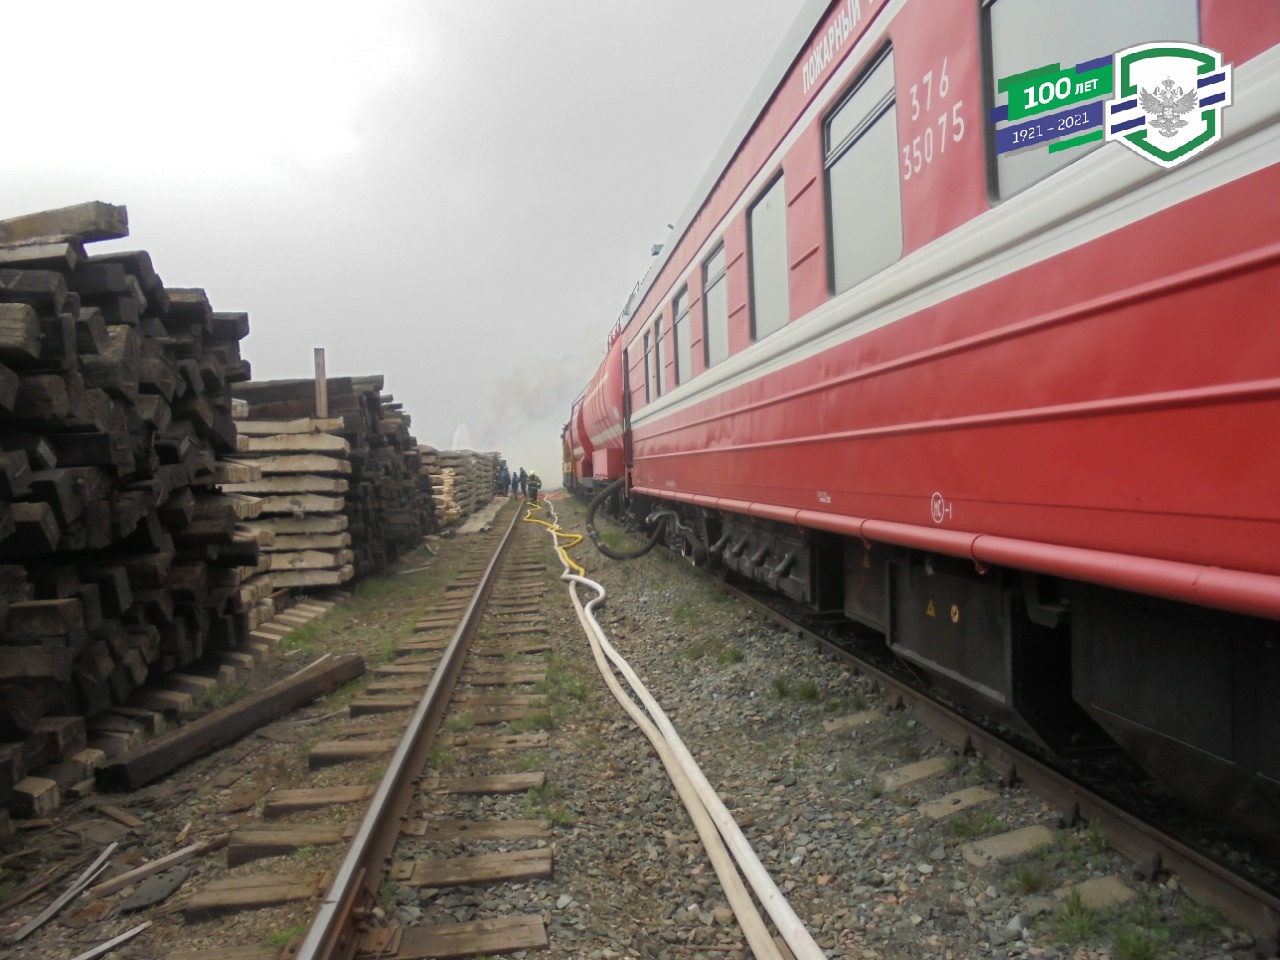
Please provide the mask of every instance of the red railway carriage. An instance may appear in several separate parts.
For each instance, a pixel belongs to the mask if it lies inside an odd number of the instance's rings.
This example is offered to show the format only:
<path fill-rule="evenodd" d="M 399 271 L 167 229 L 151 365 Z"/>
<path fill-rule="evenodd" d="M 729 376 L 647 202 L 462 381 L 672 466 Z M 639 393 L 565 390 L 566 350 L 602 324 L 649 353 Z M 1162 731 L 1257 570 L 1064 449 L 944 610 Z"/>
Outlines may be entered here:
<path fill-rule="evenodd" d="M 631 512 L 690 556 L 876 628 L 898 655 L 957 697 L 1057 751 L 1114 739 L 1181 791 L 1274 838 L 1280 830 L 1280 702 L 1269 695 L 1280 680 L 1280 451 L 1280 338 L 1273 323 L 1280 280 L 1280 6 L 1268 0 L 1086 0 L 844 0 L 806 5 L 698 193 L 612 331 L 607 356 L 574 412 L 573 481 L 625 481 Z M 1199 43 L 1233 65 L 1196 81 L 1202 88 L 1233 72 L 1234 94 L 1206 126 L 1221 118 L 1220 141 L 1169 169 L 1097 134 L 1120 99 L 1049 115 L 1049 121 L 1094 129 L 1048 147 L 1009 148 L 1044 135 L 1042 120 L 1009 120 L 1045 87 L 1015 82 L 1042 70 L 1110 71 L 1115 53 L 1151 41 Z"/>

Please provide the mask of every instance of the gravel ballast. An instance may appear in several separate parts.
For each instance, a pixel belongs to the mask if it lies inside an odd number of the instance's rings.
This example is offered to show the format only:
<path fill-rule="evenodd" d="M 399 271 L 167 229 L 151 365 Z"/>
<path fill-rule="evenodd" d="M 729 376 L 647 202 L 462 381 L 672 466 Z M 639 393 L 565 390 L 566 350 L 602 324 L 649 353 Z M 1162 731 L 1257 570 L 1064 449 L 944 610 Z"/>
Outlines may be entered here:
<path fill-rule="evenodd" d="M 1086 826 L 1060 830 L 1058 814 L 1021 786 L 1003 787 L 977 757 L 962 757 L 905 711 L 888 709 L 865 678 L 753 612 L 661 549 L 635 561 L 611 562 L 584 542 L 571 553 L 609 592 L 599 618 L 613 644 L 644 680 L 753 844 L 761 861 L 827 956 L 860 960 L 995 958 L 1244 960 L 1254 955 L 1251 939 L 1183 896 L 1175 876 L 1150 885 L 1133 878 L 1133 866 Z M 654 751 L 606 690 L 571 605 L 547 529 L 540 526 L 519 551 L 547 560 L 543 606 L 553 652 L 546 656 L 545 713 L 522 729 L 549 732 L 548 747 L 488 755 L 443 746 L 433 753 L 429 773 L 447 776 L 543 770 L 547 786 L 520 795 L 423 797 L 413 815 L 427 818 L 550 819 L 552 839 L 475 842 L 408 840 L 396 858 L 432 858 L 546 846 L 555 854 L 552 879 L 474 888 L 384 887 L 378 912 L 384 922 L 418 925 L 541 914 L 551 949 L 517 956 L 600 960 L 622 957 L 709 960 L 750 956 L 693 826 Z M 188 843 L 261 821 L 262 799 L 243 812 L 226 812 L 230 795 L 258 781 L 280 788 L 377 780 L 377 762 L 307 773 L 304 747 L 328 735 L 321 724 L 274 727 L 274 736 L 253 736 L 180 770 L 148 792 L 115 798 L 147 823 L 122 839 L 136 860 L 164 855 L 188 822 Z M 211 878 L 270 872 L 294 875 L 334 868 L 342 851 L 327 846 L 227 869 L 218 854 L 193 862 L 193 876 L 164 906 L 121 916 L 112 897 L 107 912 L 75 927 L 76 904 L 10 954 L 17 957 L 68 958 L 148 918 L 155 926 L 111 956 L 138 958 L 283 940 L 309 918 L 309 903 L 196 922 L 183 920 L 180 904 Z M 324 641 L 329 652 L 358 652 L 379 663 L 439 598 L 465 553 L 462 535 L 405 558 L 401 569 L 423 568 L 389 585 L 413 583 L 409 593 L 371 588 L 329 611 Z M 966 843 L 1036 824 L 1053 831 L 1051 846 L 1015 861 L 978 866 L 963 854 Z M 1106 878 L 1122 882 L 1134 896 L 1122 906 L 1093 910 L 1054 895 L 1060 887 Z M 988 790 L 989 800 L 950 816 L 930 817 L 927 804 L 960 791 Z M 91 805 L 70 808 L 49 837 L 64 845 L 93 846 L 66 827 L 96 822 Z M 884 774 L 933 757 L 943 769 L 930 777 L 885 790 Z M 310 706 L 302 718 L 342 714 L 359 683 Z M 553 502 L 564 530 L 582 533 L 583 506 L 561 498 Z M 229 789 L 211 789 L 211 778 L 233 764 L 255 771 Z M 48 902 L 38 897 L 0 917 L 10 931 Z M 313 821 L 349 821 L 359 814 L 348 807 L 313 812 Z M 452 715 L 453 730 L 465 730 L 466 716 Z M 387 717 L 360 720 L 376 732 Z"/>

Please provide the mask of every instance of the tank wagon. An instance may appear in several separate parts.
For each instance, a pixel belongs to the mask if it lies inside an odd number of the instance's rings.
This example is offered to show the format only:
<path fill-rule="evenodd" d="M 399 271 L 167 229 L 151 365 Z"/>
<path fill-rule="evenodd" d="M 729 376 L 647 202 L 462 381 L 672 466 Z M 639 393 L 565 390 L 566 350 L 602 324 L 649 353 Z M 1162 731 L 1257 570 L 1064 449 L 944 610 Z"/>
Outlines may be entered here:
<path fill-rule="evenodd" d="M 610 332 L 606 356 L 573 408 L 565 433 L 566 482 L 581 489 L 617 488 L 632 521 L 698 563 L 764 584 L 820 611 L 836 611 L 882 633 L 893 653 L 953 696 L 1057 753 L 1117 743 L 1176 791 L 1275 841 L 1280 828 L 1280 336 L 1275 321 L 1280 284 L 1280 7 L 1271 0 L 1086 0 L 843 0 L 804 6 L 696 194 Z M 1221 53 L 1224 68 L 1201 67 L 1191 83 L 1133 74 L 1151 137 L 1184 119 L 1214 128 L 1216 140 L 1183 161 L 1162 165 L 1125 144 L 1095 138 L 1118 99 L 1088 101 L 1127 48 L 1154 43 L 1191 42 Z M 1065 86 L 1080 104 L 1016 119 L 1037 98 L 1056 98 Z M 1229 96 L 1188 108 L 1184 84 L 1206 102 L 1221 73 L 1234 85 Z"/>

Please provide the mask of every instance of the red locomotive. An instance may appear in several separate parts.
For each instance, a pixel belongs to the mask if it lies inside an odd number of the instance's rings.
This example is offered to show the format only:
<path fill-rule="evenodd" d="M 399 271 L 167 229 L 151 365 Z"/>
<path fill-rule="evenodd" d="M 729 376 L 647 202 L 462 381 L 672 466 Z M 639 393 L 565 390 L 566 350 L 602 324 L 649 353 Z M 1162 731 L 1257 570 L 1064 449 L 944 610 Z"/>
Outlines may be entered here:
<path fill-rule="evenodd" d="M 564 428 L 567 484 L 597 490 L 617 481 L 632 517 L 691 557 L 882 631 L 892 651 L 955 696 L 1056 751 L 1113 739 L 1179 791 L 1274 839 L 1280 830 L 1280 561 L 1280 162 L 1280 7 L 1271 0 L 1093 0 L 1070 4 L 1025 0 L 842 0 L 806 5 L 691 204 L 610 334 L 608 352 Z M 1221 53 L 1226 68 L 1199 67 L 1200 98 L 1142 75 L 1131 100 L 1127 73 L 1111 101 L 1084 102 L 1122 50 L 1155 41 L 1192 43 Z M 1098 118 L 1165 100 L 1139 141 L 1186 122 L 1225 78 L 1235 91 L 1189 119 L 1210 127 L 1186 162 L 1159 164 L 1102 138 Z M 1065 88 L 1074 107 L 1015 119 Z"/>

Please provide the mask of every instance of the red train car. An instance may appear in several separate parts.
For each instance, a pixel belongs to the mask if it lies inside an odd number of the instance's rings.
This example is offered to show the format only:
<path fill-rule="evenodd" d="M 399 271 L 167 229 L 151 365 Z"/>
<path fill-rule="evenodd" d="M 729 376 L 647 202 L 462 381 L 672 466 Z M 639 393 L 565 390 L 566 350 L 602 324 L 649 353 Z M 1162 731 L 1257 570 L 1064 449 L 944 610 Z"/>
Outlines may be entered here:
<path fill-rule="evenodd" d="M 1175 788 L 1274 838 L 1280 822 L 1280 644 L 1280 453 L 1280 337 L 1273 323 L 1280 276 L 1280 7 L 1269 0 L 1096 0 L 1067 4 L 1036 0 L 842 0 L 805 6 L 668 244 L 637 289 L 578 408 L 573 467 L 578 482 L 624 479 L 631 511 L 691 556 L 880 630 L 895 653 L 956 696 L 1056 751 L 1114 739 Z M 1110 82 L 1120 51 L 1156 41 L 1211 47 L 1229 67 L 1199 67 L 1196 121 L 1213 128 L 1184 161 L 1161 164 L 1099 134 L 1113 114 L 1176 88 L 1143 73 L 1141 97 L 1088 100 L 1090 76 Z M 1059 96 L 1067 85 L 1067 108 L 1017 119 L 1037 96 Z M 1148 115 L 1150 137 L 1180 122 L 1172 108 Z M 1210 91 L 1229 80 L 1235 88 L 1210 109 Z"/>

